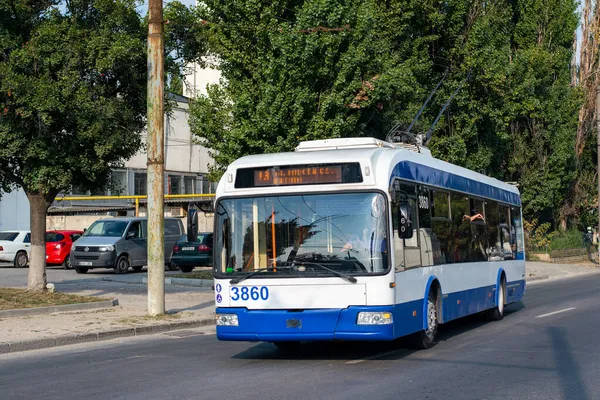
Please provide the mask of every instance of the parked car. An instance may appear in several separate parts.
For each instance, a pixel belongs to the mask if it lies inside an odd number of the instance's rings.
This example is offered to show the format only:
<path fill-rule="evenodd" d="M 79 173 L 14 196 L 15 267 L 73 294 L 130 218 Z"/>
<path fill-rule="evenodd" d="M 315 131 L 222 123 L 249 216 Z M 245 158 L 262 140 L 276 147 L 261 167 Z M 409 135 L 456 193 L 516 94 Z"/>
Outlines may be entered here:
<path fill-rule="evenodd" d="M 65 269 L 72 269 L 70 254 L 73 243 L 83 234 L 83 231 L 71 230 L 59 230 L 55 231 L 46 231 L 46 265 L 61 265 Z"/>
<path fill-rule="evenodd" d="M 72 248 L 71 253 L 71 261 L 76 273 L 86 273 L 89 269 L 100 268 L 107 268 L 114 269 L 116 273 L 122 274 L 127 273 L 130 267 L 139 272 L 147 263 L 147 219 L 138 217 L 128 217 L 126 218 L 118 218 L 102 219 L 95 222 L 87 229 Z M 183 224 L 178 218 L 164 218 L 164 234 L 165 264 L 169 266 L 171 259 L 171 249 L 178 239 L 184 232 Z"/>
<path fill-rule="evenodd" d="M 182 272 L 190 272 L 197 266 L 212 266 L 213 233 L 209 232 L 199 233 L 195 242 L 189 242 L 187 235 L 182 235 L 173 247 L 173 254 L 171 260 L 173 267 L 179 267 Z"/>
<path fill-rule="evenodd" d="M 15 230 L 13 231 L 6 231 L 0 232 L 0 262 L 8 262 L 13 263 L 16 268 L 23 268 L 27 266 L 29 260 L 31 247 L 31 235 L 29 231 L 21 231 Z"/>

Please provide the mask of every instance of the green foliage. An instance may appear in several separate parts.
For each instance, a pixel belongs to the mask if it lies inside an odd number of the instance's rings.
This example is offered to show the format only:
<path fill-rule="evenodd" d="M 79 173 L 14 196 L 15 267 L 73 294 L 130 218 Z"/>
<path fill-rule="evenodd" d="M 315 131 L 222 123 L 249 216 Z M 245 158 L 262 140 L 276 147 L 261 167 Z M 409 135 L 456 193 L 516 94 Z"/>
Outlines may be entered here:
<path fill-rule="evenodd" d="M 549 250 L 553 250 L 574 249 L 587 247 L 586 246 L 583 233 L 575 229 L 562 232 L 555 232 L 551 239 L 549 246 Z"/>
<path fill-rule="evenodd" d="M 82 0 L 63 2 L 42 1 L 34 2 L 0 0 L 0 183 L 5 191 L 16 185 L 22 186 L 28 194 L 42 195 L 51 201 L 58 192 L 73 186 L 88 189 L 97 189 L 108 183 L 110 167 L 119 165 L 122 161 L 134 155 L 141 145 L 140 134 L 145 122 L 146 74 L 146 30 L 135 8 L 136 4 L 134 0 Z"/>
<path fill-rule="evenodd" d="M 214 151 L 217 176 L 236 158 L 249 154 L 292 150 L 302 140 L 358 136 L 384 137 L 394 123 L 409 124 L 425 99 L 447 69 L 450 74 L 412 131 L 421 134 L 428 129 L 442 105 L 469 73 L 469 79 L 435 127 L 430 145 L 434 156 L 509 181 L 519 181 L 526 217 L 539 216 L 545 222 L 552 221 L 565 198 L 575 173 L 574 140 L 581 94 L 569 84 L 573 33 L 578 25 L 575 0 L 505 0 L 481 1 L 453 0 L 442 2 L 428 0 L 374 1 L 283 0 L 226 2 L 208 0 L 194 12 L 205 20 L 210 49 L 218 58 L 223 77 L 222 85 L 193 102 L 190 122 L 193 132 Z"/>
<path fill-rule="evenodd" d="M 544 223 L 539 225 L 538 219 L 534 219 L 530 222 L 526 220 L 524 221 L 525 243 L 526 251 L 539 252 L 547 252 L 551 242 L 552 238 L 557 232 L 548 233 L 551 227 L 550 223 Z"/>

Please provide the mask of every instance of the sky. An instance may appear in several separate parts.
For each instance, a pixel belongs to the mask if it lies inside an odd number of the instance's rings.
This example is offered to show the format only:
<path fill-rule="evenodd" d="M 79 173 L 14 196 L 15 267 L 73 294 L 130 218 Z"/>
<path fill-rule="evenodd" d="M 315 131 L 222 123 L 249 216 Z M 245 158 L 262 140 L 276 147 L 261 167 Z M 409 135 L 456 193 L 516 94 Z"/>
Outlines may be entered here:
<path fill-rule="evenodd" d="M 145 0 L 137 7 L 138 12 L 142 15 L 146 15 L 148 7 L 148 2 L 149 1 Z M 177 0 L 179 1 L 183 4 L 187 6 L 195 5 L 195 0 Z M 168 0 L 163 0 L 163 5 L 171 1 Z"/>

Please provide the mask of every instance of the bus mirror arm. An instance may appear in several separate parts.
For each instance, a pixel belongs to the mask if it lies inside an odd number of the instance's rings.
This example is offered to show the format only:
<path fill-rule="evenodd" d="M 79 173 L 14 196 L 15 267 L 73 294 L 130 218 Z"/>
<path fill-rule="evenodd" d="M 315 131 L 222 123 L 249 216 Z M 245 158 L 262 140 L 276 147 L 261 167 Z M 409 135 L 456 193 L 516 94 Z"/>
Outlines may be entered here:
<path fill-rule="evenodd" d="M 408 201 L 401 201 L 399 206 L 398 213 L 398 234 L 401 239 L 409 239 L 413 237 L 412 216 L 412 209 Z"/>

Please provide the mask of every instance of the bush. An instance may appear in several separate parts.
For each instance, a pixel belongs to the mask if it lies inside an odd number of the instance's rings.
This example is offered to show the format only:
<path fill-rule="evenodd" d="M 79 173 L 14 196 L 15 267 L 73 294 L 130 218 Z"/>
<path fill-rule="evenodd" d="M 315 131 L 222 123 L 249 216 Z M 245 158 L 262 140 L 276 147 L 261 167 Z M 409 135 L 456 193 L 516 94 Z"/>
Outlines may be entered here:
<path fill-rule="evenodd" d="M 577 230 L 569 230 L 564 232 L 556 232 L 552 235 L 549 246 L 550 250 L 574 249 L 581 248 L 585 248 L 586 246 L 583 233 Z"/>
<path fill-rule="evenodd" d="M 552 238 L 557 232 L 548 233 L 550 227 L 550 223 L 544 223 L 538 226 L 538 219 L 533 219 L 531 222 L 524 220 L 525 238 L 526 253 L 535 252 L 547 252 Z"/>

